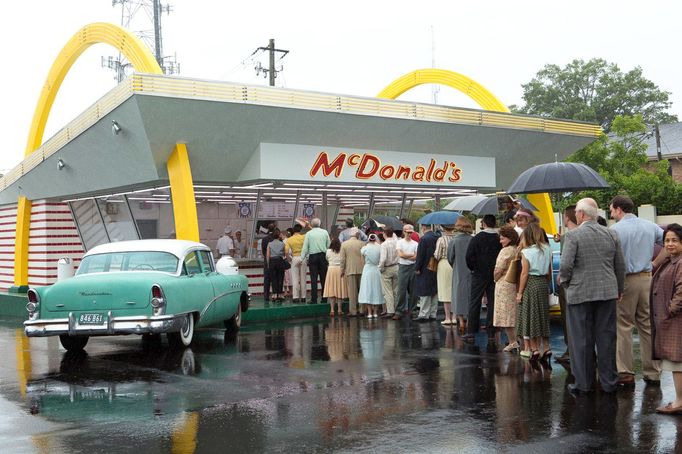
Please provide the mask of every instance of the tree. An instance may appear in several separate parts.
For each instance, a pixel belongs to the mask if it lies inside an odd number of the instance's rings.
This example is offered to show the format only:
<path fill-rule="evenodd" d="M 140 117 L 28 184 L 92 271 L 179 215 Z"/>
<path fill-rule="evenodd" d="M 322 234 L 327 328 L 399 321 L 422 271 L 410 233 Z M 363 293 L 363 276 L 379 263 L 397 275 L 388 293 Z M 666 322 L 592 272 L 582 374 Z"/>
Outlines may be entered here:
<path fill-rule="evenodd" d="M 676 183 L 667 172 L 668 161 L 648 163 L 646 153 L 647 145 L 643 142 L 646 137 L 647 129 L 640 114 L 633 117 L 625 116 L 614 117 L 610 135 L 603 135 L 596 141 L 578 151 L 569 157 L 568 161 L 581 162 L 591 167 L 602 175 L 611 186 L 609 190 L 586 191 L 572 195 L 561 203 L 562 207 L 574 203 L 582 197 L 593 197 L 601 207 L 607 207 L 611 199 L 618 194 L 625 194 L 632 198 L 636 206 L 644 204 L 652 204 L 656 206 L 659 214 L 677 214 L 682 212 L 682 184 Z"/>
<path fill-rule="evenodd" d="M 586 62 L 582 60 L 574 60 L 562 68 L 557 65 L 549 64 L 542 68 L 529 83 L 522 85 L 524 105 L 519 108 L 512 106 L 512 110 L 516 112 L 551 117 L 585 121 L 599 124 L 608 132 L 615 117 L 619 115 L 628 116 L 641 115 L 646 124 L 677 122 L 677 116 L 665 112 L 673 105 L 669 98 L 670 92 L 660 90 L 656 84 L 644 77 L 640 66 L 624 73 L 616 64 L 609 63 L 602 59 L 592 59 Z"/>

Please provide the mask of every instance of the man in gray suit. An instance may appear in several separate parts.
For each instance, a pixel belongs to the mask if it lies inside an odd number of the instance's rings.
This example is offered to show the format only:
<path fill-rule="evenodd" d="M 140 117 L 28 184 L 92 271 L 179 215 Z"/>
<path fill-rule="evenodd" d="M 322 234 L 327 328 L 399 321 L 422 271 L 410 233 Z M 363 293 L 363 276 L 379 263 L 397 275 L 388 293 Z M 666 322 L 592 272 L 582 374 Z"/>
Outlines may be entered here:
<path fill-rule="evenodd" d="M 569 335 L 569 347 L 571 354 L 571 370 L 576 382 L 568 386 L 571 393 L 588 393 L 593 389 L 595 376 L 594 363 L 594 352 L 596 343 L 598 373 L 602 390 L 609 393 L 617 390 L 618 378 L 616 363 L 616 302 L 623 294 L 625 275 L 625 263 L 617 234 L 597 223 L 597 204 L 592 198 L 580 199 L 576 206 L 576 219 L 579 227 L 567 232 L 565 236 L 559 275 L 560 283 L 566 290 L 567 308 L 566 318 Z"/>

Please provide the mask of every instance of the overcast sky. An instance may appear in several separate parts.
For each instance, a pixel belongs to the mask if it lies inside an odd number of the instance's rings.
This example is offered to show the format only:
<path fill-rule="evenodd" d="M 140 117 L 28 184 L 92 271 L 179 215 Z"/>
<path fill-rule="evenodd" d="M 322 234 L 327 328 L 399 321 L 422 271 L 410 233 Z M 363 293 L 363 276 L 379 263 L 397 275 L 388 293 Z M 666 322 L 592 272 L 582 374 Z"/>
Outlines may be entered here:
<path fill-rule="evenodd" d="M 277 86 L 372 97 L 399 76 L 416 69 L 431 67 L 435 55 L 435 66 L 467 75 L 485 86 L 507 104 L 521 104 L 522 88 L 547 62 L 562 66 L 576 58 L 587 59 L 599 57 L 618 64 L 625 71 L 641 65 L 645 76 L 672 94 L 673 112 L 682 118 L 682 64 L 678 55 L 682 6 L 679 2 L 667 1 L 483 1 L 429 1 L 413 2 L 375 0 L 335 2 L 307 1 L 284 2 L 280 1 L 239 2 L 211 0 L 170 0 L 173 12 L 162 17 L 164 54 L 177 56 L 182 76 L 267 85 L 267 79 L 257 76 L 248 57 L 258 46 L 266 46 L 270 38 L 276 39 L 276 46 L 291 51 L 282 61 L 283 71 L 277 81 Z M 4 146 L 0 158 L 0 169 L 7 171 L 22 160 L 32 114 L 46 75 L 60 49 L 81 26 L 95 21 L 121 23 L 121 6 L 112 7 L 112 0 L 37 0 L 4 4 L 0 37 L 4 51 L 1 78 L 3 95 L 0 122 Z M 107 45 L 95 45 L 82 55 L 66 78 L 49 119 L 44 141 L 115 85 L 114 72 L 101 68 L 101 57 L 117 54 Z M 438 92 L 438 104 L 477 107 L 470 99 L 444 86 Z M 401 99 L 432 103 L 432 87 L 421 87 L 404 94 Z M 143 28 L 140 12 L 135 25 Z"/>

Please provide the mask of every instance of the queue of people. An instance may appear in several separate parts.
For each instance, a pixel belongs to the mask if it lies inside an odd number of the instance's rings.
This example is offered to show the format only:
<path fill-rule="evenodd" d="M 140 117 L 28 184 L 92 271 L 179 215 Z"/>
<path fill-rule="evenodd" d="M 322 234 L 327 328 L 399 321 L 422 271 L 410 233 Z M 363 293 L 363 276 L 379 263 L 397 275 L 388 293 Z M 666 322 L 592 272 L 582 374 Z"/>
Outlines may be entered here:
<path fill-rule="evenodd" d="M 422 224 L 420 237 L 411 223 L 404 223 L 401 233 L 385 227 L 380 235 L 371 232 L 363 242 L 363 232 L 349 224 L 336 239 L 320 227 L 320 219 L 312 219 L 307 233 L 296 227 L 288 239 L 276 230 L 264 248 L 274 296 L 281 299 L 281 276 L 289 260 L 300 268 L 293 280 L 295 300 L 305 299 L 305 265 L 311 267 L 311 305 L 317 302 L 318 279 L 323 300 L 330 302 L 330 315 L 385 317 L 397 320 L 410 316 L 420 322 L 434 322 L 441 304 L 444 311 L 443 326 L 457 329 L 463 340 L 472 342 L 479 331 L 485 330 L 490 341 L 498 342 L 506 335 L 505 353 L 516 353 L 532 362 L 549 362 L 553 354 L 550 346 L 549 299 L 552 276 L 552 254 L 546 232 L 541 228 L 538 218 L 531 211 L 521 208 L 504 216 L 505 223 L 498 229 L 495 216 L 485 215 L 475 237 L 471 222 L 462 215 L 454 225 L 439 226 L 438 231 Z M 598 388 L 607 393 L 635 384 L 632 339 L 635 326 L 639 335 L 643 380 L 647 386 L 659 386 L 661 370 L 672 372 L 676 393 L 674 401 L 656 410 L 662 413 L 682 415 L 682 226 L 673 223 L 664 229 L 633 214 L 635 204 L 626 196 L 615 196 L 608 209 L 616 223 L 608 229 L 599 218 L 597 203 L 588 197 L 563 210 L 563 233 L 554 236 L 561 243 L 561 262 L 557 280 L 566 351 L 555 359 L 570 368 L 576 381 L 568 387 L 573 394 L 589 393 Z M 485 320 L 481 324 L 481 310 L 484 299 L 487 307 Z M 343 314 L 342 301 L 349 299 L 348 314 Z M 665 247 L 655 256 L 656 244 Z"/>

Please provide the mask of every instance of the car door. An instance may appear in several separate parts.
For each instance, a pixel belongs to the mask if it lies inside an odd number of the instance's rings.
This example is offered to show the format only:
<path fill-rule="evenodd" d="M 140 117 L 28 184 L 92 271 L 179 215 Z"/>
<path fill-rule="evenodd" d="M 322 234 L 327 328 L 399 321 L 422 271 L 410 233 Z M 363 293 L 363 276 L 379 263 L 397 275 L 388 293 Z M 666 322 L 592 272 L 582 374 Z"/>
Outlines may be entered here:
<path fill-rule="evenodd" d="M 214 298 L 214 293 L 213 286 L 208 277 L 203 271 L 201 262 L 197 249 L 186 254 L 183 263 L 183 269 L 180 278 L 182 281 L 180 288 L 181 297 L 178 308 L 170 308 L 168 310 L 176 313 L 195 312 L 201 313 L 205 312 Z M 204 316 L 203 313 L 198 323 L 204 324 L 202 320 Z"/>
<path fill-rule="evenodd" d="M 222 275 L 215 270 L 215 266 L 210 251 L 202 250 L 197 252 L 202 262 L 202 271 L 211 283 L 213 287 L 215 301 L 208 310 L 206 314 L 211 323 L 219 323 L 232 317 L 236 310 L 236 306 L 239 301 L 239 295 L 229 276 Z"/>

